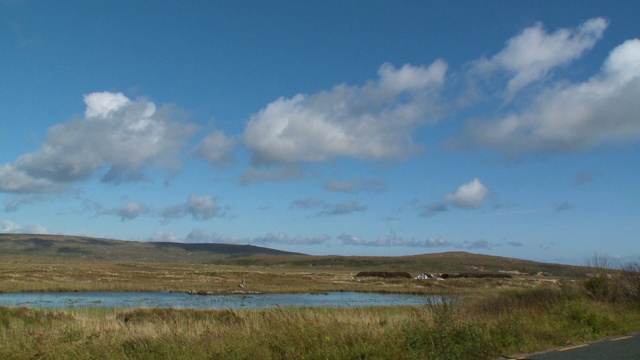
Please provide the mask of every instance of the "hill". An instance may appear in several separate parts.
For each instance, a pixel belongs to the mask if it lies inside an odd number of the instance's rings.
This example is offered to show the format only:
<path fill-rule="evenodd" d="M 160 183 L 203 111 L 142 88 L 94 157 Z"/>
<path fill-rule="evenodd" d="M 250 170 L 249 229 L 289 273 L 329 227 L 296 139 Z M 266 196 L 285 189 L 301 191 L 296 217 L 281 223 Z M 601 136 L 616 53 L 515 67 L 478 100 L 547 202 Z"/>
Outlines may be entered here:
<path fill-rule="evenodd" d="M 389 257 L 353 256 L 314 256 L 249 245 L 202 243 L 141 242 L 103 239 L 78 236 L 48 235 L 0 234 L 0 256 L 44 258 L 63 260 L 74 259 L 119 262 L 195 264 L 210 264 L 244 266 L 284 267 L 291 268 L 382 270 L 408 271 L 414 274 L 425 272 L 441 273 L 454 272 L 504 272 L 516 274 L 535 274 L 541 272 L 556 276 L 583 277 L 589 270 L 584 267 L 572 266 L 461 252 L 448 252 L 408 256 Z"/>
<path fill-rule="evenodd" d="M 295 253 L 249 245 L 201 243 L 143 242 L 102 239 L 78 236 L 18 234 L 0 234 L 0 254 L 5 255 L 40 257 L 46 258 L 77 259 L 130 262 L 200 263 L 207 263 L 218 262 L 225 258 L 242 257 L 249 257 L 255 255 L 278 255 L 282 256 L 291 255 L 303 255 Z"/>

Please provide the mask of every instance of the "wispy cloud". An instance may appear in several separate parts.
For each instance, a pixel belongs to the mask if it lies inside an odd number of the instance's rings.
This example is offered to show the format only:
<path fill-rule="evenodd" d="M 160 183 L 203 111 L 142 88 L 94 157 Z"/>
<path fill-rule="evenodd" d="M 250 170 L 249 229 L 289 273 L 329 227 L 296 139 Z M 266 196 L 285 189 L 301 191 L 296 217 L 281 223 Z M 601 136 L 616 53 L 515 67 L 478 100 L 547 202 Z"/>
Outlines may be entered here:
<path fill-rule="evenodd" d="M 203 229 L 193 229 L 185 238 L 181 238 L 171 231 L 157 232 L 152 235 L 149 240 L 154 241 L 187 242 L 185 243 L 217 243 L 240 244 L 250 244 L 264 246 L 301 245 L 322 245 L 328 243 L 331 238 L 325 234 L 312 237 L 300 236 L 291 237 L 284 233 L 277 233 L 279 234 L 270 233 L 252 238 L 235 236 L 225 236 L 214 233 L 210 233 Z"/>
<path fill-rule="evenodd" d="M 384 192 L 389 189 L 389 185 L 387 182 L 380 180 L 364 180 L 359 179 L 355 180 L 347 181 L 342 181 L 332 180 L 325 182 L 324 187 L 326 190 L 334 192 L 359 193 L 362 192 Z"/>
<path fill-rule="evenodd" d="M 467 244 L 466 243 L 466 248 L 469 249 L 489 249 L 493 248 L 496 244 L 492 244 L 486 240 L 482 239 L 478 240 L 476 240 Z"/>
<path fill-rule="evenodd" d="M 561 212 L 569 210 L 574 208 L 576 206 L 572 204 L 567 202 L 561 202 L 563 203 L 556 204 L 553 208 L 555 212 Z"/>
<path fill-rule="evenodd" d="M 318 208 L 323 210 L 317 213 L 317 215 L 344 215 L 356 212 L 362 212 L 367 210 L 367 206 L 361 205 L 354 201 L 346 201 L 333 204 L 328 203 L 322 200 L 309 198 L 307 199 L 302 199 L 296 200 L 291 204 L 297 208 L 308 209 Z"/>
<path fill-rule="evenodd" d="M 276 235 L 271 233 L 264 236 L 253 238 L 251 241 L 252 244 L 268 246 L 271 245 L 320 245 L 325 243 L 330 240 L 330 237 L 323 235 L 312 237 L 298 236 L 290 238 L 288 235 L 281 233 Z"/>
<path fill-rule="evenodd" d="M 525 29 L 518 35 L 509 39 L 505 48 L 500 52 L 489 59 L 484 58 L 476 62 L 474 66 L 475 71 L 486 74 L 498 71 L 505 72 L 510 75 L 505 94 L 506 99 L 510 99 L 519 91 L 526 86 L 544 77 L 555 67 L 566 64 L 578 58 L 586 51 L 592 48 L 601 37 L 608 25 L 606 20 L 602 18 L 594 18 L 587 21 L 575 29 L 558 29 L 553 34 L 548 34 L 542 23 L 537 23 L 533 26 Z"/>
<path fill-rule="evenodd" d="M 195 154 L 207 160 L 214 165 L 222 167 L 228 166 L 232 164 L 234 156 L 233 151 L 237 142 L 235 139 L 229 138 L 221 131 L 214 131 L 203 139 L 198 145 L 195 151 Z"/>
<path fill-rule="evenodd" d="M 498 150 L 510 157 L 517 157 L 526 152 L 573 152 L 591 148 L 605 144 L 623 144 L 640 140 L 640 122 L 637 117 L 640 112 L 640 85 L 640 38 L 626 41 L 611 52 L 599 72 L 586 81 L 577 83 L 562 82 L 549 87 L 540 92 L 528 106 L 523 109 L 494 120 L 474 119 L 467 121 L 461 135 L 449 142 L 451 145 L 463 148 L 486 147 Z"/>

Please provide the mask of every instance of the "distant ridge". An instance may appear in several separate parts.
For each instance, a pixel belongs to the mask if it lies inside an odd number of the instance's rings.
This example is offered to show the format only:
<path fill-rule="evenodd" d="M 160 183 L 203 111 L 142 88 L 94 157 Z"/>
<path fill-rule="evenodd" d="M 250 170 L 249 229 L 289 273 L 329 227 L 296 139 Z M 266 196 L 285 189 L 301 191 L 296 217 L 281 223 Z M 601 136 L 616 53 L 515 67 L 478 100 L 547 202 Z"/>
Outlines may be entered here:
<path fill-rule="evenodd" d="M 0 259 L 11 257 L 19 257 L 33 262 L 54 260 L 63 262 L 75 260 L 94 261 L 107 261 L 121 263 L 161 263 L 206 264 L 245 266 L 267 266 L 307 268 L 334 268 L 385 271 L 405 271 L 418 274 L 426 272 L 442 273 L 471 272 L 502 272 L 506 273 L 535 275 L 539 273 L 555 276 L 583 277 L 592 270 L 585 267 L 574 266 L 463 252 L 446 252 L 404 256 L 347 256 L 331 255 L 315 256 L 250 245 L 211 243 L 142 242 L 94 238 L 82 236 L 19 234 L 0 234 Z"/>
<path fill-rule="evenodd" d="M 284 256 L 291 255 L 304 256 L 304 254 L 290 252 L 250 245 L 210 243 L 142 242 L 93 238 L 81 236 L 23 234 L 0 234 L 0 255 L 5 255 L 64 258 L 80 258 L 110 261 L 159 262 L 192 263 L 204 263 L 217 262 L 226 258 L 243 257 L 250 257 L 256 255 L 275 255 Z"/>

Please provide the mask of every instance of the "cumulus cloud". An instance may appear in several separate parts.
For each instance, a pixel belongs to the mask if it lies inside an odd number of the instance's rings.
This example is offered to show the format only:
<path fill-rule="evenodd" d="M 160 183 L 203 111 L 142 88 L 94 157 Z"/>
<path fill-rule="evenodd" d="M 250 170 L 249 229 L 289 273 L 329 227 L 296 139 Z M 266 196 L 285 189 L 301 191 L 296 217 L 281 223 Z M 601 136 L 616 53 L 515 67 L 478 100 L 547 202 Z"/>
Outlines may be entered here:
<path fill-rule="evenodd" d="M 222 131 L 215 131 L 204 138 L 197 147 L 195 153 L 217 166 L 229 166 L 233 161 L 233 150 L 236 144 L 236 139 L 228 138 Z"/>
<path fill-rule="evenodd" d="M 358 236 L 346 234 L 344 233 L 340 235 L 339 234 L 338 239 L 341 240 L 343 245 L 369 246 L 390 246 L 390 238 L 386 236 L 381 236 L 375 241 L 366 241 L 362 238 Z"/>
<path fill-rule="evenodd" d="M 113 214 L 119 216 L 122 221 L 132 220 L 142 215 L 148 214 L 150 212 L 149 208 L 145 205 L 141 203 L 137 202 L 129 202 L 117 209 L 109 210 L 108 213 Z"/>
<path fill-rule="evenodd" d="M 84 100 L 87 107 L 83 119 L 75 118 L 49 128 L 42 146 L 38 151 L 21 155 L 15 162 L 0 165 L 0 190 L 8 192 L 36 193 L 60 191 L 75 181 L 86 179 L 101 170 L 107 170 L 101 179 L 106 182 L 115 182 L 135 180 L 142 178 L 144 169 L 153 166 L 164 167 L 176 171 L 179 165 L 178 153 L 195 130 L 194 126 L 182 124 L 173 120 L 171 111 L 167 108 L 157 109 L 154 103 L 144 99 L 131 100 L 120 93 L 101 92 L 85 95 Z"/>
<path fill-rule="evenodd" d="M 407 240 L 396 238 L 394 239 L 393 244 L 395 246 L 420 247 L 432 248 L 439 247 L 448 247 L 452 244 L 439 236 L 434 236 L 436 237 L 431 237 L 426 239 L 422 241 L 418 240 Z"/>
<path fill-rule="evenodd" d="M 184 240 L 184 242 L 189 243 L 218 243 L 241 244 L 246 244 L 250 242 L 250 240 L 246 238 L 235 236 L 227 236 L 219 235 L 215 233 L 209 233 L 203 229 L 193 229 L 187 236 Z"/>
<path fill-rule="evenodd" d="M 444 197 L 444 200 L 451 205 L 456 207 L 468 209 L 475 209 L 481 207 L 485 199 L 489 194 L 489 189 L 477 178 L 470 182 L 462 185 L 453 193 L 449 194 Z"/>
<path fill-rule="evenodd" d="M 129 221 L 143 215 L 151 214 L 152 211 L 143 203 L 131 201 L 123 205 L 124 206 L 109 209 L 105 209 L 103 205 L 97 202 L 85 199 L 82 204 L 82 209 L 77 212 L 83 214 L 94 214 L 94 216 L 117 216 L 123 221 Z"/>
<path fill-rule="evenodd" d="M 640 38 L 626 41 L 611 52 L 598 73 L 586 81 L 572 84 L 563 83 L 542 91 L 529 106 L 518 113 L 513 113 L 496 120 L 471 120 L 466 123 L 461 135 L 451 142 L 452 146 L 473 147 L 482 146 L 496 149 L 509 156 L 517 156 L 526 152 L 572 152 L 595 147 L 604 144 L 621 144 L 640 140 L 640 42 Z"/>
<path fill-rule="evenodd" d="M 0 233 L 11 233 L 34 234 L 48 234 L 48 230 L 44 227 L 38 224 L 22 226 L 12 221 L 8 220 L 0 220 Z"/>
<path fill-rule="evenodd" d="M 209 195 L 197 196 L 194 194 L 190 194 L 186 202 L 181 204 L 166 206 L 160 213 L 163 222 L 166 223 L 174 219 L 177 219 L 189 215 L 195 220 L 208 220 L 222 215 L 220 214 L 221 209 L 213 197 Z"/>
<path fill-rule="evenodd" d="M 16 232 L 20 230 L 21 226 L 14 222 L 7 220 L 4 220 L 0 221 L 0 227 L 3 233 L 12 233 Z"/>
<path fill-rule="evenodd" d="M 559 29 L 550 35 L 541 23 L 525 29 L 518 35 L 508 40 L 505 48 L 490 59 L 482 59 L 476 62 L 475 69 L 482 73 L 489 73 L 497 71 L 502 71 L 511 75 L 507 85 L 506 96 L 508 100 L 520 90 L 531 83 L 545 76 L 554 68 L 560 65 L 564 65 L 578 58 L 586 51 L 592 48 L 601 37 L 608 25 L 607 21 L 602 18 L 594 18 L 585 22 L 575 29 Z"/>
<path fill-rule="evenodd" d="M 384 64 L 378 69 L 378 81 L 370 81 L 362 86 L 337 85 L 329 91 L 324 91 L 310 96 L 299 94 L 289 99 L 281 98 L 271 103 L 250 118 L 242 138 L 252 154 L 253 163 L 257 165 L 325 162 L 333 158 L 344 156 L 370 160 L 403 158 L 419 149 L 412 143 L 412 133 L 416 126 L 433 121 L 439 109 L 434 105 L 438 90 L 443 83 L 447 66 L 443 61 L 437 60 L 428 67 L 405 65 L 399 69 L 389 64 Z"/>

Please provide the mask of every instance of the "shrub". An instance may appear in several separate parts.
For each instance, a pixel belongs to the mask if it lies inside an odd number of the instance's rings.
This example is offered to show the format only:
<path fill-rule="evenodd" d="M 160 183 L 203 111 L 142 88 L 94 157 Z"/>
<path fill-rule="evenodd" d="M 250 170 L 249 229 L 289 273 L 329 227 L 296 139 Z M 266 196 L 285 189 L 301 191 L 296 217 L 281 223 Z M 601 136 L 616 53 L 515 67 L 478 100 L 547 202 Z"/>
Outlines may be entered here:
<path fill-rule="evenodd" d="M 459 320 L 456 315 L 456 304 L 445 301 L 425 306 L 430 321 L 426 321 L 425 317 L 418 313 L 414 320 L 406 325 L 404 329 L 405 344 L 409 352 L 418 358 L 425 358 L 437 360 L 470 359 L 495 359 L 499 354 L 499 348 L 491 339 L 488 324 L 483 322 L 468 320 Z"/>
<path fill-rule="evenodd" d="M 600 267 L 595 267 L 596 274 L 584 282 L 585 288 L 590 296 L 597 300 L 612 302 L 631 303 L 640 303 L 640 263 L 636 262 L 631 262 L 621 266 L 619 270 L 614 271 L 608 267 L 611 262 L 604 260 L 597 260 L 592 262 Z"/>
<path fill-rule="evenodd" d="M 356 274 L 356 277 L 374 277 L 389 278 L 393 278 L 398 277 L 411 279 L 413 277 L 407 272 L 400 272 L 378 271 L 363 271 L 365 272 L 360 272 Z"/>

